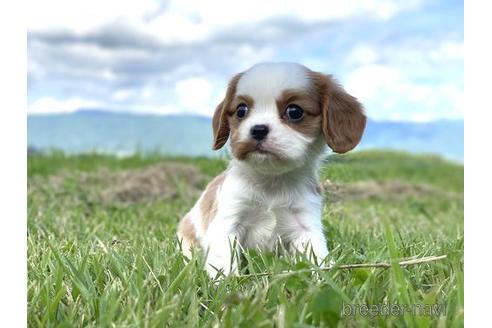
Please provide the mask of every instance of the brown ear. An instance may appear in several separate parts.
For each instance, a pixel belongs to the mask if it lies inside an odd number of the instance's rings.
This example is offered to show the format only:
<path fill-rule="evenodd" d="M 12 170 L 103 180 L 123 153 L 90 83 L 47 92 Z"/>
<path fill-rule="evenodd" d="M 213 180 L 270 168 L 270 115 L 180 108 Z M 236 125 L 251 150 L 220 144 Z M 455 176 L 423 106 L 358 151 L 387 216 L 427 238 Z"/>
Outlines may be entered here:
<path fill-rule="evenodd" d="M 214 142 L 212 149 L 217 150 L 221 148 L 226 142 L 228 138 L 230 130 L 228 122 L 226 117 L 222 117 L 223 111 L 223 106 L 224 100 L 216 107 L 212 122 Z"/>
<path fill-rule="evenodd" d="M 225 97 L 223 101 L 216 107 L 212 122 L 214 142 L 212 149 L 215 150 L 222 148 L 227 141 L 230 133 L 230 129 L 227 115 L 227 111 L 235 95 L 236 91 L 237 84 L 239 80 L 243 73 L 239 73 L 232 78 L 229 82 Z"/>
<path fill-rule="evenodd" d="M 344 153 L 353 149 L 361 140 L 366 124 L 366 117 L 364 113 L 363 107 L 356 98 L 347 93 L 342 86 L 329 75 L 313 72 L 313 81 L 318 90 L 321 99 L 322 113 L 322 129 L 326 142 L 333 151 L 337 153 Z"/>

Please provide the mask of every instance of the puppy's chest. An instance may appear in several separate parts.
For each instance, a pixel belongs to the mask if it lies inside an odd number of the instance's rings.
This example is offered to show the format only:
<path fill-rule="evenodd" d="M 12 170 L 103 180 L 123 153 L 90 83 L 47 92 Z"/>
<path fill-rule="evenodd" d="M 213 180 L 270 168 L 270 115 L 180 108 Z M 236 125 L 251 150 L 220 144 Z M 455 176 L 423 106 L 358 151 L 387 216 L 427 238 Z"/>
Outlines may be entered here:
<path fill-rule="evenodd" d="M 261 249 L 270 249 L 279 235 L 278 228 L 282 219 L 279 214 L 284 211 L 276 207 L 272 208 L 267 206 L 264 204 L 258 204 L 243 210 L 237 222 L 238 235 L 240 236 L 241 241 L 245 247 L 258 247 Z"/>
<path fill-rule="evenodd" d="M 236 229 L 235 233 L 240 237 L 243 246 L 250 247 L 259 247 L 262 249 L 269 249 L 278 238 L 283 236 L 287 230 L 295 229 L 297 224 L 297 218 L 308 203 L 306 199 L 310 196 L 308 187 L 303 184 L 298 185 L 294 187 L 283 185 L 278 186 L 278 188 L 263 188 L 257 183 L 253 184 L 248 181 L 235 181 L 229 180 L 221 191 L 220 195 L 219 206 L 223 206 L 223 211 L 218 211 L 226 214 L 224 216 Z"/>
<path fill-rule="evenodd" d="M 270 205 L 260 202 L 249 202 L 250 205 L 245 206 L 241 209 L 240 220 L 242 224 L 247 226 L 252 225 L 260 225 L 272 223 L 276 223 L 278 217 L 278 213 L 280 210 L 280 206 L 274 206 Z"/>
<path fill-rule="evenodd" d="M 285 221 L 290 219 L 303 208 L 309 204 L 313 195 L 309 185 L 309 181 L 305 182 L 291 183 L 284 182 L 276 184 L 268 183 L 266 187 L 258 181 L 251 181 L 247 179 L 241 179 L 234 177 L 226 180 L 224 185 L 219 195 L 219 207 L 227 218 L 237 220 L 239 224 L 245 227 L 250 226 L 260 227 L 264 226 L 269 227 L 274 226 L 280 221 Z"/>
<path fill-rule="evenodd" d="M 280 223 L 289 219 L 290 216 L 298 210 L 298 205 L 294 199 L 280 195 L 272 195 L 257 193 L 251 197 L 243 198 L 240 207 L 238 219 L 240 224 L 245 227 L 257 229 L 264 229 L 268 231 L 273 230 Z"/>

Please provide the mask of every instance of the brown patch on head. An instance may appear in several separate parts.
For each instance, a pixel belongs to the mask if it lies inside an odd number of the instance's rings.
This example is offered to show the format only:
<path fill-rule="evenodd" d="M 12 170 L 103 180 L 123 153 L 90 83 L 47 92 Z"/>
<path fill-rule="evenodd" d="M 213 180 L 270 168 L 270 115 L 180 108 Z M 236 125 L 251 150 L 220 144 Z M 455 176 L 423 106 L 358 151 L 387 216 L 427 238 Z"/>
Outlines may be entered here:
<path fill-rule="evenodd" d="M 182 250 L 186 253 L 192 248 L 198 247 L 199 243 L 196 236 L 196 232 L 193 224 L 191 221 L 189 214 L 187 214 L 180 222 L 177 233 L 181 243 Z"/>
<path fill-rule="evenodd" d="M 244 104 L 248 107 L 248 111 L 252 111 L 255 105 L 254 99 L 250 96 L 245 94 L 235 96 L 230 106 L 227 110 L 227 112 L 229 119 L 229 123 L 231 134 L 231 149 L 233 154 L 236 158 L 240 160 L 244 160 L 249 153 L 255 150 L 256 146 L 256 142 L 250 141 L 239 141 L 238 127 L 244 119 L 240 119 L 235 115 L 236 109 L 240 104 Z"/>
<path fill-rule="evenodd" d="M 243 73 L 239 73 L 232 78 L 229 83 L 224 100 L 217 105 L 212 121 L 214 141 L 213 150 L 217 150 L 221 148 L 226 143 L 230 133 L 229 117 L 228 113 L 231 107 L 231 104 L 235 97 L 236 92 L 237 84 Z"/>
<path fill-rule="evenodd" d="M 236 108 L 241 104 L 245 104 L 248 108 L 250 110 L 255 107 L 255 102 L 253 98 L 250 96 L 246 94 L 242 94 L 234 97 L 231 102 L 229 107 L 225 109 L 227 112 L 228 116 L 233 116 L 236 112 Z M 239 123 L 241 120 L 237 118 L 236 119 Z"/>
<path fill-rule="evenodd" d="M 200 205 L 200 210 L 202 218 L 202 226 L 204 230 L 208 230 L 207 229 L 210 223 L 214 218 L 217 212 L 217 206 L 218 208 L 217 199 L 217 191 L 222 185 L 226 174 L 222 173 L 212 180 L 208 185 L 201 200 Z"/>
<path fill-rule="evenodd" d="M 318 93 L 314 90 L 300 90 L 288 89 L 283 91 L 279 98 L 276 101 L 278 112 L 282 122 L 298 132 L 313 138 L 318 136 L 321 130 L 321 108 Z M 304 112 L 304 118 L 298 122 L 290 122 L 285 116 L 285 111 L 288 106 L 294 104 L 302 108 Z"/>
<path fill-rule="evenodd" d="M 322 129 L 326 142 L 334 152 L 340 153 L 344 153 L 354 148 L 360 141 L 366 125 L 366 117 L 364 114 L 363 108 L 356 98 L 347 93 L 330 75 L 326 75 L 316 72 L 310 71 L 309 75 L 315 89 L 319 96 L 322 113 Z"/>

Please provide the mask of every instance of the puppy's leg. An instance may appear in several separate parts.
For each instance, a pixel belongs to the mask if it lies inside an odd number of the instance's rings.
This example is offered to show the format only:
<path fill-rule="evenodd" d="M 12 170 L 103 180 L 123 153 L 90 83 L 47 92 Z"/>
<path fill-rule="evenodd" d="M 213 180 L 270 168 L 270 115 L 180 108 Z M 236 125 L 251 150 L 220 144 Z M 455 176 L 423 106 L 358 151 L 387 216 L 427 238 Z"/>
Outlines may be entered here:
<path fill-rule="evenodd" d="M 291 239 L 290 246 L 295 250 L 302 252 L 306 251 L 312 262 L 318 265 L 324 266 L 328 265 L 326 257 L 328 256 L 328 250 L 326 245 L 326 241 L 324 235 L 322 231 L 313 230 L 306 231 L 293 233 L 295 238 Z M 310 255 L 311 250 L 314 254 L 314 258 Z"/>
<path fill-rule="evenodd" d="M 191 220 L 189 212 L 180 222 L 178 227 L 177 234 L 178 239 L 181 244 L 181 248 L 184 256 L 190 259 L 191 257 L 191 249 L 197 247 L 198 243 L 195 228 Z"/>
<path fill-rule="evenodd" d="M 308 208 L 297 208 L 285 209 L 278 213 L 279 217 L 278 221 L 277 232 L 283 242 L 288 243 L 288 248 L 292 251 L 298 251 L 302 253 L 307 252 L 312 262 L 321 265 L 328 265 L 325 261 L 328 251 L 320 217 L 321 210 L 314 207 Z M 311 250 L 314 255 L 314 259 L 311 255 Z"/>
<path fill-rule="evenodd" d="M 226 276 L 230 274 L 237 274 L 238 269 L 239 253 L 238 237 L 231 227 L 217 219 L 211 224 L 206 238 L 207 240 L 207 248 L 206 269 L 210 277 L 213 278 L 220 272 Z"/>

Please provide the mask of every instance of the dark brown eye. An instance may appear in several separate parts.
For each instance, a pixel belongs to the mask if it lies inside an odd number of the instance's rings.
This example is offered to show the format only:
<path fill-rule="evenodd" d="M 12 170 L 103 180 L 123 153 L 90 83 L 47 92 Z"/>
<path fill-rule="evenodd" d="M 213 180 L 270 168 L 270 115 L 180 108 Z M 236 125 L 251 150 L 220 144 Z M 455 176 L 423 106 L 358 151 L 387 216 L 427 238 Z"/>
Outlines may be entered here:
<path fill-rule="evenodd" d="M 239 104 L 236 110 L 236 116 L 241 119 L 245 117 L 248 111 L 248 107 L 244 104 Z"/>
<path fill-rule="evenodd" d="M 304 113 L 304 112 L 302 108 L 297 105 L 293 104 L 290 104 L 285 110 L 285 116 L 289 121 L 294 122 L 298 122 L 303 119 Z"/>

